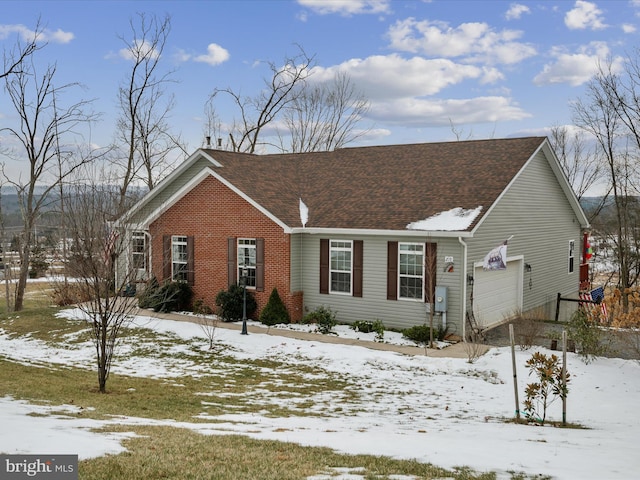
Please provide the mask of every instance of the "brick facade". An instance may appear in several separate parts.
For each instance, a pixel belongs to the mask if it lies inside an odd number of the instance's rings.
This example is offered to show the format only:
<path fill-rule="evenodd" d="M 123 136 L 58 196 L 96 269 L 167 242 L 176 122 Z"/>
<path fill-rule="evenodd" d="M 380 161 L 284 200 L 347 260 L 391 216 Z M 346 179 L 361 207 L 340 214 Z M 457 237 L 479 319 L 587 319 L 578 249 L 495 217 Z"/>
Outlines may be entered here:
<path fill-rule="evenodd" d="M 303 292 L 290 292 L 290 235 L 284 232 L 282 228 L 253 206 L 215 178 L 210 175 L 188 193 L 150 225 L 152 264 L 153 272 L 159 280 L 163 278 L 163 249 L 162 240 L 164 235 L 194 236 L 194 300 L 202 299 L 210 306 L 214 306 L 217 293 L 228 288 L 228 272 L 227 243 L 229 237 L 244 238 L 264 238 L 264 291 L 254 293 L 258 306 L 258 313 L 265 306 L 273 288 L 277 289 L 290 314 L 292 321 L 299 321 L 303 315 Z"/>

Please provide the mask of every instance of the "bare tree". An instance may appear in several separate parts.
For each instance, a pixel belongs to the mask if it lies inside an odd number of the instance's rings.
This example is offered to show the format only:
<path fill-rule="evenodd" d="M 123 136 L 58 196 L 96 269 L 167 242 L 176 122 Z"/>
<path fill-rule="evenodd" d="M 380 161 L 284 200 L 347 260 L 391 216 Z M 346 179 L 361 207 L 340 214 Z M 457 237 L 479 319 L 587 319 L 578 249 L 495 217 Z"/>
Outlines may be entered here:
<path fill-rule="evenodd" d="M 259 146 L 265 144 L 262 140 L 262 135 L 266 127 L 277 119 L 286 107 L 292 103 L 296 97 L 301 92 L 300 85 L 303 84 L 313 66 L 313 57 L 308 57 L 301 48 L 297 56 L 285 58 L 282 67 L 270 62 L 271 76 L 265 80 L 265 88 L 255 97 L 244 96 L 230 87 L 222 89 L 216 89 L 209 99 L 214 102 L 220 94 L 225 94 L 230 96 L 234 105 L 238 108 L 240 117 L 234 121 L 229 136 L 231 143 L 231 149 L 236 152 L 254 153 Z"/>
<path fill-rule="evenodd" d="M 169 15 L 160 20 L 154 16 L 149 17 L 143 13 L 139 13 L 137 19 L 139 25 L 130 19 L 132 41 L 120 36 L 124 44 L 124 55 L 134 63 L 126 79 L 120 86 L 118 97 L 120 112 L 117 129 L 126 154 L 120 163 L 121 169 L 119 213 L 124 212 L 130 205 L 130 188 L 136 180 L 140 180 L 151 190 L 160 178 L 166 172 L 171 153 L 177 149 L 184 152 L 185 148 L 178 136 L 173 135 L 170 131 L 168 118 L 173 106 L 173 99 L 166 96 L 166 86 L 172 82 L 173 71 L 161 71 L 160 62 L 171 28 Z"/>
<path fill-rule="evenodd" d="M 31 252 L 34 242 L 34 230 L 37 220 L 43 209 L 51 199 L 51 194 L 66 177 L 74 172 L 84 161 L 69 155 L 60 171 L 58 163 L 60 148 L 68 148 L 61 139 L 70 140 L 78 133 L 76 129 L 93 120 L 94 116 L 85 112 L 91 102 L 83 100 L 62 108 L 56 100 L 78 84 L 68 84 L 57 87 L 53 84 L 57 67 L 49 66 L 40 76 L 32 61 L 19 72 L 5 78 L 5 87 L 13 107 L 19 118 L 19 125 L 15 127 L 6 127 L 0 130 L 9 134 L 20 146 L 19 151 L 11 152 L 9 156 L 24 164 L 25 179 L 22 176 L 24 172 L 13 176 L 2 165 L 2 172 L 8 184 L 13 186 L 17 192 L 23 223 L 20 248 L 20 271 L 15 293 L 14 309 L 18 311 L 22 309 L 29 268 Z"/>
<path fill-rule="evenodd" d="M 570 131 L 567 126 L 553 126 L 550 131 L 550 142 L 560 162 L 562 168 L 579 201 L 601 178 L 603 167 L 602 159 L 597 149 L 589 145 L 589 140 L 583 130 Z"/>
<path fill-rule="evenodd" d="M 3 70 L 0 74 L 0 79 L 6 78 L 12 74 L 23 72 L 23 65 L 29 57 L 35 53 L 39 49 L 43 47 L 42 45 L 38 45 L 38 41 L 41 31 L 39 22 L 38 22 L 31 38 L 27 42 L 23 43 L 18 39 L 13 47 L 9 52 L 3 50 Z"/>
<path fill-rule="evenodd" d="M 614 233 L 611 237 L 615 245 L 615 253 L 618 266 L 618 285 L 623 292 L 637 281 L 637 275 L 633 275 L 635 254 L 632 248 L 636 234 L 635 223 L 635 197 L 638 192 L 638 177 L 636 169 L 636 160 L 640 151 L 640 136 L 635 132 L 636 126 L 632 125 L 633 112 L 627 108 L 628 96 L 634 91 L 632 86 L 634 81 L 613 71 L 612 64 L 609 62 L 600 68 L 598 75 L 589 83 L 586 98 L 578 101 L 574 105 L 574 115 L 576 123 L 593 136 L 606 163 L 606 172 L 610 185 L 609 190 L 613 196 Z M 625 312 L 628 306 L 628 299 L 625 294 L 622 299 Z M 602 232 L 606 236 L 606 225 L 601 222 Z"/>
<path fill-rule="evenodd" d="M 357 125 L 369 108 L 369 103 L 362 94 L 358 94 L 349 76 L 343 73 L 335 77 L 332 83 L 327 84 L 309 85 L 307 81 L 300 88 L 300 93 L 296 95 L 287 107 L 283 116 L 286 130 L 283 137 L 290 138 L 290 147 L 282 149 L 293 153 L 319 151 L 328 151 L 340 148 L 366 134 L 367 130 L 356 130 Z"/>
<path fill-rule="evenodd" d="M 70 238 L 70 254 L 66 267 L 76 280 L 70 287 L 75 289 L 77 298 L 81 299 L 78 306 L 88 320 L 91 327 L 92 339 L 95 346 L 99 392 L 104 393 L 117 346 L 122 337 L 123 329 L 127 327 L 137 309 L 137 299 L 132 295 L 125 295 L 128 286 L 135 282 L 137 265 L 132 261 L 118 262 L 119 257 L 130 255 L 128 237 L 122 237 L 120 232 L 110 228 L 110 221 L 119 207 L 119 192 L 107 182 L 89 182 L 84 181 L 73 187 L 66 204 L 66 221 L 67 231 Z M 99 173 L 95 178 L 103 178 Z"/>

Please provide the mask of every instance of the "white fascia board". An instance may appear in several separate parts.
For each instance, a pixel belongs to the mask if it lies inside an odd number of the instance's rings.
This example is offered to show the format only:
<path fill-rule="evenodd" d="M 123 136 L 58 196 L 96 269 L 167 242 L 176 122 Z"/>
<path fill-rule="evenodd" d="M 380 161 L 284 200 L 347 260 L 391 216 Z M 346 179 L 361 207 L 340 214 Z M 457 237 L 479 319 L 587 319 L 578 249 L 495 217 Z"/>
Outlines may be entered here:
<path fill-rule="evenodd" d="M 409 230 L 393 230 L 371 229 L 328 228 L 319 228 L 309 227 L 305 228 L 299 227 L 290 229 L 287 233 L 296 234 L 327 235 L 375 236 L 414 237 L 422 238 L 427 237 L 433 238 L 438 237 L 454 238 L 465 237 L 473 237 L 472 232 L 448 231 L 431 231 Z"/>
<path fill-rule="evenodd" d="M 174 205 L 189 192 L 204 180 L 210 176 L 215 178 L 253 206 L 271 220 L 282 228 L 286 233 L 290 233 L 290 227 L 285 224 L 243 192 L 222 177 L 209 167 L 204 167 L 198 174 L 193 177 L 181 188 L 146 217 L 141 223 L 142 228 L 149 228 L 149 225 L 159 218 L 165 212 Z"/>

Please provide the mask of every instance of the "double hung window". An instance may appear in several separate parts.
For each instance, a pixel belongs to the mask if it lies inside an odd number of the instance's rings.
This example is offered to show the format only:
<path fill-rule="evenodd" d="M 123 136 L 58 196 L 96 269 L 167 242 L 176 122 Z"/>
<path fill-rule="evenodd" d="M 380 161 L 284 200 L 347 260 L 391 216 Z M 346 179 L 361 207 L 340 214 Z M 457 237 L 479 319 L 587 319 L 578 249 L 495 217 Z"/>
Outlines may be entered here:
<path fill-rule="evenodd" d="M 142 270 L 146 271 L 147 267 L 148 260 L 147 253 L 147 249 L 146 234 L 143 232 L 133 232 L 132 237 L 132 260 L 133 268 L 138 270 Z"/>
<path fill-rule="evenodd" d="M 414 243 L 398 243 L 398 297 L 402 299 L 412 299 L 424 301 L 424 244 Z"/>
<path fill-rule="evenodd" d="M 175 235 L 171 237 L 171 264 L 172 268 L 171 273 L 171 279 L 174 281 L 187 281 L 188 258 L 187 247 L 187 237 Z"/>
<path fill-rule="evenodd" d="M 352 241 L 346 240 L 330 240 L 330 293 L 352 294 L 353 247 Z"/>
<path fill-rule="evenodd" d="M 246 286 L 254 288 L 256 287 L 256 272 L 257 260 L 256 239 L 243 238 L 239 238 L 237 245 L 237 257 L 238 279 L 243 280 L 243 273 L 246 274 Z"/>

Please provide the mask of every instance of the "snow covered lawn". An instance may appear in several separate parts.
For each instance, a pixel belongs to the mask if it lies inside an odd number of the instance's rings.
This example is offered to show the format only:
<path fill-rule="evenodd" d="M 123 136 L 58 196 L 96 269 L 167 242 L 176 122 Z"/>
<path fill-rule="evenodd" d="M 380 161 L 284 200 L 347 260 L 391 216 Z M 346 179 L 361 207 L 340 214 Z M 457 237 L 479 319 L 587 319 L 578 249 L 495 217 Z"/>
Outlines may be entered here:
<path fill-rule="evenodd" d="M 329 390 L 319 391 L 294 403 L 294 388 L 284 382 L 277 387 L 299 413 L 276 418 L 266 414 L 270 404 L 281 401 L 272 388 L 279 372 L 264 366 L 265 378 L 269 377 L 270 387 L 246 392 L 247 402 L 263 402 L 264 412 L 235 408 L 214 416 L 206 405 L 222 398 L 219 392 L 202 392 L 202 413 L 192 422 L 121 417 L 90 420 L 65 415 L 61 410 L 75 411 L 73 406 L 38 407 L 4 396 L 0 386 L 0 426 L 13 434 L 0 436 L 0 453 L 76 453 L 83 459 L 123 451 L 121 435 L 97 433 L 89 429 L 110 424 L 134 425 L 145 424 L 181 426 L 208 435 L 238 433 L 256 438 L 289 441 L 304 445 L 327 446 L 342 452 L 413 458 L 447 468 L 465 465 L 479 471 L 497 471 L 499 478 L 510 478 L 509 471 L 548 475 L 560 479 L 636 479 L 640 468 L 638 449 L 640 442 L 640 365 L 635 361 L 599 358 L 586 366 L 575 354 L 568 354 L 568 369 L 571 374 L 567 421 L 583 425 L 585 429 L 568 429 L 519 425 L 503 421 L 514 416 L 515 411 L 510 351 L 506 348 L 494 348 L 472 365 L 464 359 L 409 356 L 357 347 L 279 337 L 273 328 L 270 335 L 240 335 L 238 331 L 219 328 L 216 332 L 216 343 L 239 362 L 250 360 L 274 361 L 299 374 L 312 383 L 325 376 L 336 375 L 346 382 L 348 395 Z M 124 343 L 111 371 L 128 375 L 169 379 L 178 383 L 181 376 L 222 375 L 215 362 L 203 362 L 201 355 L 207 355 L 207 342 L 198 324 L 136 316 L 135 323 L 140 328 L 183 339 L 173 347 L 158 349 L 142 340 Z M 59 364 L 92 369 L 94 347 L 88 342 L 51 343 L 27 336 L 10 337 L 0 327 L 0 356 L 19 362 L 38 366 Z M 517 351 L 520 400 L 529 379 L 524 364 L 535 350 Z M 551 404 L 549 420 L 561 420 L 561 404 Z M 66 310 L 64 316 L 78 319 L 79 311 Z M 348 478 L 365 478 L 352 474 Z"/>

